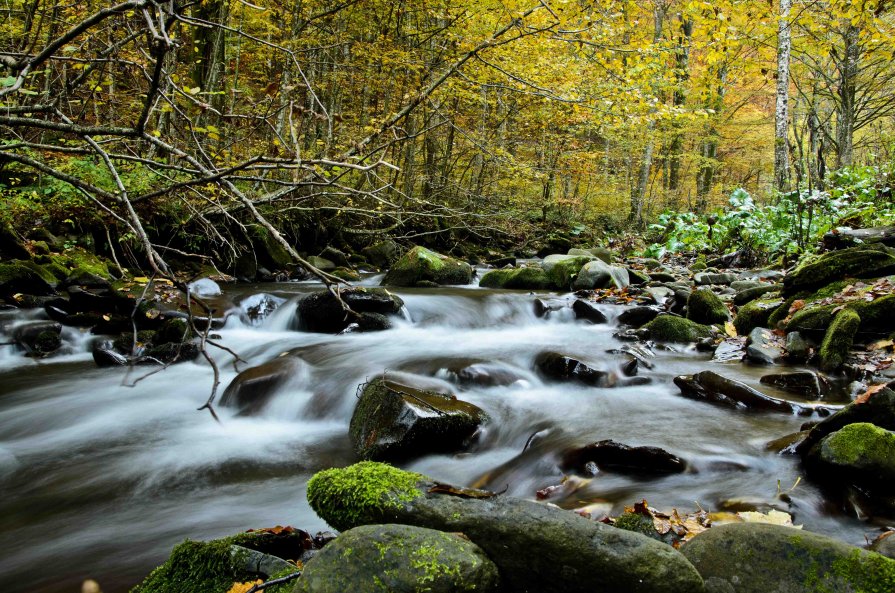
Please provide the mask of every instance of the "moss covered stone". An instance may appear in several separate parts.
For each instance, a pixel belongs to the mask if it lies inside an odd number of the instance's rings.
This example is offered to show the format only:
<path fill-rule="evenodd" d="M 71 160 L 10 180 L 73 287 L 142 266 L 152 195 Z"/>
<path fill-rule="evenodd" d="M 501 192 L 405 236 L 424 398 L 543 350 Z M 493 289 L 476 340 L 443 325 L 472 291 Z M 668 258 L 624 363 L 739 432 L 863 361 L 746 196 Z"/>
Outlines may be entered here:
<path fill-rule="evenodd" d="M 687 318 L 697 323 L 709 325 L 713 324 L 726 322 L 729 318 L 729 312 L 727 307 L 711 289 L 703 288 L 692 291 L 687 301 Z"/>
<path fill-rule="evenodd" d="M 681 551 L 693 564 L 705 580 L 708 590 L 747 593 L 790 592 L 795 593 L 888 593 L 895 590 L 895 561 L 825 536 L 782 526 L 757 523 L 738 523 L 714 527 L 698 535 L 682 547 Z"/>
<path fill-rule="evenodd" d="M 325 547 L 307 566 L 295 589 L 295 593 L 436 593 L 469 592 L 486 593 L 496 590 L 499 578 L 497 568 L 478 546 L 459 535 L 425 528 L 402 525 L 387 524 L 363 526 L 349 530 Z"/>
<path fill-rule="evenodd" d="M 308 483 L 307 498 L 312 509 L 332 527 L 342 531 L 361 525 L 383 522 L 383 518 L 388 516 L 390 509 L 398 508 L 423 494 L 418 484 L 428 479 L 421 474 L 405 471 L 383 463 L 366 461 L 344 468 L 335 468 L 322 471 L 314 475 Z"/>
<path fill-rule="evenodd" d="M 895 491 L 895 433 L 867 422 L 860 422 L 847 425 L 823 438 L 809 453 L 806 459 L 806 464 L 813 474 L 818 475 L 823 479 L 840 483 L 844 480 L 863 485 L 880 487 L 889 492 Z"/>
<path fill-rule="evenodd" d="M 577 276 L 583 266 L 589 262 L 598 259 L 591 255 L 548 255 L 542 263 L 542 267 L 553 286 L 560 290 L 569 290 L 572 283 Z"/>
<path fill-rule="evenodd" d="M 740 307 L 734 320 L 734 325 L 739 335 L 747 335 L 754 329 L 758 327 L 771 327 L 770 317 L 785 304 L 783 298 L 766 298 L 752 301 Z"/>
<path fill-rule="evenodd" d="M 433 284 L 440 285 L 461 285 L 468 284 L 472 281 L 473 269 L 468 263 L 459 261 L 422 247 L 418 246 L 412 249 L 402 256 L 395 262 L 382 281 L 382 285 L 401 286 L 424 286 Z"/>
<path fill-rule="evenodd" d="M 851 309 L 844 309 L 836 315 L 825 336 L 818 353 L 821 370 L 832 371 L 838 369 L 844 363 L 853 344 L 855 336 L 861 324 L 861 317 Z"/>
<path fill-rule="evenodd" d="M 529 267 L 523 268 L 493 270 L 488 272 L 480 279 L 480 286 L 488 288 L 538 290 L 547 289 L 552 288 L 552 283 L 545 271 L 541 268 Z"/>
<path fill-rule="evenodd" d="M 713 333 L 711 327 L 674 315 L 661 314 L 643 327 L 648 333 L 649 338 L 661 342 L 677 342 L 682 343 L 695 342 L 701 339 L 711 337 Z"/>
<path fill-rule="evenodd" d="M 851 277 L 864 278 L 876 278 L 895 271 L 895 251 L 880 245 L 867 245 L 827 253 L 807 261 L 788 274 L 783 281 L 785 293 L 790 295 L 800 291 L 809 290 L 824 286 L 836 281 Z"/>
<path fill-rule="evenodd" d="M 267 536 L 261 533 L 243 533 L 231 537 L 205 542 L 187 540 L 175 547 L 167 561 L 156 569 L 141 583 L 132 589 L 131 593 L 182 593 L 186 591 L 193 593 L 220 593 L 228 591 L 235 582 L 255 581 L 260 575 L 248 571 L 238 557 L 234 557 L 233 545 L 251 549 L 258 549 L 260 544 Z M 273 593 L 285 593 L 293 587 L 291 583 L 268 588 L 264 590 Z"/>

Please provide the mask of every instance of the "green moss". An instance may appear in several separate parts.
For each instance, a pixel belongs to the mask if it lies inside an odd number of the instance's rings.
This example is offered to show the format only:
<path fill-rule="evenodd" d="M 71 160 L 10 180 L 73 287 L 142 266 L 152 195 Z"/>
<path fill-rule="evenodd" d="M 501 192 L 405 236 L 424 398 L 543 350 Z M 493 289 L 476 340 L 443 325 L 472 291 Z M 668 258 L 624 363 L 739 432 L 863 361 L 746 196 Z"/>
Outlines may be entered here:
<path fill-rule="evenodd" d="M 205 542 L 187 540 L 175 547 L 167 561 L 156 569 L 141 583 L 132 589 L 132 593 L 182 593 L 186 591 L 193 593 L 223 593 L 230 589 L 233 583 L 255 580 L 257 575 L 241 570 L 234 570 L 233 566 L 239 564 L 233 562 L 230 547 L 234 545 L 249 547 L 259 538 L 256 534 L 246 533 L 222 539 Z M 265 590 L 283 593 L 290 589 L 292 585 L 283 585 L 273 589 Z"/>
<path fill-rule="evenodd" d="M 712 329 L 708 326 L 696 323 L 688 319 L 671 315 L 662 314 L 643 327 L 648 331 L 650 339 L 666 342 L 688 343 L 712 336 Z"/>
<path fill-rule="evenodd" d="M 726 306 L 712 290 L 707 288 L 692 291 L 687 301 L 687 318 L 698 323 L 707 324 L 723 323 L 729 319 L 729 312 Z"/>
<path fill-rule="evenodd" d="M 515 289 L 527 289 L 531 290 L 548 289 L 552 287 L 552 282 L 543 269 L 532 267 L 523 268 L 492 270 L 487 273 L 481 278 L 480 286 L 490 288 Z"/>
<path fill-rule="evenodd" d="M 861 317 L 854 311 L 850 309 L 843 309 L 836 316 L 826 333 L 818 353 L 821 370 L 832 371 L 838 369 L 844 363 L 853 344 L 854 338 L 861 323 Z"/>
<path fill-rule="evenodd" d="M 858 464 L 882 467 L 892 464 L 895 457 L 895 434 L 871 423 L 863 422 L 849 424 L 825 438 L 822 445 L 823 455 L 827 456 L 838 464 L 849 465 L 854 465 Z"/>
<path fill-rule="evenodd" d="M 748 303 L 739 308 L 737 315 L 734 321 L 734 325 L 739 335 L 747 335 L 754 329 L 758 327 L 771 327 L 770 318 L 785 304 L 783 298 L 769 298 L 755 300 Z"/>
<path fill-rule="evenodd" d="M 307 495 L 311 507 L 334 528 L 343 531 L 359 525 L 375 523 L 391 508 L 400 508 L 403 503 L 408 502 L 421 495 L 418 483 L 425 479 L 423 475 L 398 469 L 387 464 L 375 462 L 361 462 L 345 468 L 335 468 L 318 472 L 309 480 Z"/>

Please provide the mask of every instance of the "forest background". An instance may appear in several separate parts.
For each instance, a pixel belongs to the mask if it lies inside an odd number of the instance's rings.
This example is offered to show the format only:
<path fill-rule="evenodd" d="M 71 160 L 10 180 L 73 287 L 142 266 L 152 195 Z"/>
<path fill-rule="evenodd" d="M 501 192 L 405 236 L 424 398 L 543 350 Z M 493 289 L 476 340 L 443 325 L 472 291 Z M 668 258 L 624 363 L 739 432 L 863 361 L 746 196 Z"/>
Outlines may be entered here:
<path fill-rule="evenodd" d="M 331 244 L 356 249 L 384 236 L 468 255 L 477 249 L 519 253 L 610 240 L 655 257 L 669 251 L 749 248 L 769 258 L 809 251 L 821 234 L 839 225 L 862 226 L 895 222 L 890 186 L 895 160 L 892 116 L 895 111 L 895 5 L 884 0 L 772 1 L 597 0 L 593 1 L 329 1 L 219 0 L 55 3 L 44 0 L 6 0 L 0 8 L 0 217 L 22 234 L 42 226 L 146 269 L 167 273 L 167 259 L 194 254 L 227 266 L 261 243 L 276 243 L 297 259 Z"/>

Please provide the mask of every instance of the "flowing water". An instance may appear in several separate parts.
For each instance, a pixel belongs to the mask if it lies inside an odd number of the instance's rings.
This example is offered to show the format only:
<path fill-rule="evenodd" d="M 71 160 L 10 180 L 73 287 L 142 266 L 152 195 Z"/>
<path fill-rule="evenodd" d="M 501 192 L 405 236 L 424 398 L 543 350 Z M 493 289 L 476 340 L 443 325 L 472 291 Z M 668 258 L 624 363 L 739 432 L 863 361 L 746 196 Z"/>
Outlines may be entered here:
<path fill-rule="evenodd" d="M 817 489 L 803 481 L 793 490 L 790 506 L 777 499 L 778 488 L 789 489 L 801 474 L 795 460 L 765 451 L 765 442 L 798 430 L 804 417 L 737 412 L 682 398 L 671 378 L 709 368 L 757 386 L 761 371 L 737 364 L 718 364 L 691 349 L 656 350 L 652 369 L 640 368 L 650 385 L 603 388 L 545 381 L 532 370 L 536 354 L 555 349 L 609 371 L 629 359 L 612 351 L 624 345 L 612 336 L 619 307 L 601 306 L 611 323 L 593 326 L 576 320 L 568 308 L 537 319 L 531 294 L 468 288 L 395 291 L 406 301 L 406 317 L 390 331 L 335 336 L 297 331 L 295 301 L 318 286 L 304 283 L 234 287 L 233 302 L 262 292 L 277 295 L 283 304 L 260 323 L 244 322 L 234 314 L 220 333 L 221 341 L 253 366 L 289 351 L 304 362 L 259 416 L 239 417 L 220 407 L 221 424 L 200 410 L 212 385 L 212 367 L 201 362 L 179 364 L 146 378 L 147 369 L 97 369 L 90 356 L 91 337 L 66 328 L 64 354 L 38 362 L 0 345 L 0 583 L 2 591 L 75 592 L 84 578 L 98 579 L 106 593 L 125 591 L 166 558 L 171 548 L 184 539 L 212 538 L 254 528 L 289 524 L 312 532 L 328 528 L 305 502 L 305 483 L 316 470 L 354 462 L 347 431 L 359 384 L 383 372 L 422 375 L 434 388 L 450 390 L 487 411 L 493 420 L 470 451 L 459 455 L 430 455 L 404 466 L 459 485 L 477 483 L 532 499 L 538 489 L 558 483 L 562 477 L 552 460 L 551 452 L 603 439 L 661 447 L 689 461 L 688 472 L 650 480 L 602 473 L 557 503 L 570 508 L 592 503 L 614 514 L 641 498 L 664 510 L 718 509 L 731 499 L 789 510 L 805 527 L 861 545 L 872 527 L 832 511 Z M 478 362 L 515 379 L 500 386 L 457 385 L 456 370 Z M 224 387 L 237 375 L 226 352 L 215 351 Z M 5 312 L 0 321 L 7 328 L 41 313 Z M 520 455 L 535 432 L 532 446 Z"/>

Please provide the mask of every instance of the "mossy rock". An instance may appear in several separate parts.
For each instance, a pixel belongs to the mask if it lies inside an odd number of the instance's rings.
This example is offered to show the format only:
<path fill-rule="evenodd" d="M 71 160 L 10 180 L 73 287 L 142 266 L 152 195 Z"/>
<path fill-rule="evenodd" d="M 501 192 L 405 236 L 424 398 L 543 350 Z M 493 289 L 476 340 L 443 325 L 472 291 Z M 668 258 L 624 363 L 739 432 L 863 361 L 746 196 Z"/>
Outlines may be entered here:
<path fill-rule="evenodd" d="M 54 288 L 57 283 L 55 276 L 48 270 L 30 261 L 14 260 L 6 263 L 0 262 L 0 296 L 10 296 L 17 293 L 21 293 L 40 296 L 54 295 Z"/>
<path fill-rule="evenodd" d="M 363 459 L 401 459 L 438 452 L 453 452 L 461 449 L 489 417 L 479 408 L 450 395 L 420 389 L 378 377 L 365 385 L 350 421 L 349 433 L 358 456 Z"/>
<path fill-rule="evenodd" d="M 644 326 L 650 339 L 662 342 L 671 342 L 684 343 L 695 342 L 701 339 L 712 337 L 713 331 L 711 327 L 674 315 L 662 314 Z"/>
<path fill-rule="evenodd" d="M 576 255 L 548 255 L 542 263 L 542 267 L 554 288 L 561 290 L 569 290 L 573 282 L 584 265 L 596 259 L 593 255 L 584 256 Z"/>
<path fill-rule="evenodd" d="M 240 534 L 226 538 L 204 542 L 187 540 L 175 547 L 167 561 L 153 571 L 138 585 L 132 589 L 131 593 L 218 593 L 229 591 L 235 582 L 249 582 L 261 578 L 286 576 L 281 574 L 266 575 L 248 570 L 245 556 L 248 555 L 248 550 L 264 550 L 274 538 L 273 534 L 260 533 Z M 289 583 L 266 588 L 265 591 L 271 593 L 286 593 L 292 589 L 293 584 Z M 232 546 L 239 546 L 247 550 L 242 552 Z"/>
<path fill-rule="evenodd" d="M 346 531 L 322 550 L 309 562 L 294 589 L 294 593 L 422 593 L 442 593 L 465 592 L 488 593 L 497 590 L 499 580 L 497 568 L 479 547 L 461 535 L 406 525 L 387 524 L 362 526 Z"/>
<path fill-rule="evenodd" d="M 895 492 L 895 433 L 870 423 L 851 423 L 826 436 L 808 453 L 805 462 L 810 472 L 824 480 L 839 483 L 848 482 L 872 488 L 878 488 L 888 492 Z"/>
<path fill-rule="evenodd" d="M 713 527 L 696 536 L 681 548 L 683 555 L 689 559 L 706 582 L 707 592 L 762 593 L 776 592 L 799 593 L 888 593 L 895 590 L 895 561 L 828 537 L 789 527 L 758 523 L 735 523 Z"/>
<path fill-rule="evenodd" d="M 552 288 L 552 283 L 544 270 L 536 267 L 526 267 L 522 268 L 493 270 L 483 275 L 479 283 L 480 287 L 503 289 L 541 290 Z"/>
<path fill-rule="evenodd" d="M 833 371 L 841 367 L 847 358 L 854 341 L 855 336 L 861 324 L 861 317 L 854 311 L 850 309 L 843 309 L 837 314 L 827 331 L 818 353 L 821 370 Z"/>
<path fill-rule="evenodd" d="M 828 285 L 833 282 L 851 277 L 862 278 L 877 278 L 895 271 L 895 251 L 882 245 L 867 245 L 827 253 L 815 258 L 809 259 L 787 275 L 783 280 L 784 290 L 787 295 Z"/>
<path fill-rule="evenodd" d="M 730 316 L 727 307 L 712 290 L 703 288 L 692 291 L 687 301 L 687 318 L 697 323 L 708 325 L 723 323 L 729 320 Z"/>
<path fill-rule="evenodd" d="M 394 510 L 401 508 L 403 504 L 423 495 L 420 484 L 427 479 L 421 474 L 405 471 L 384 463 L 368 461 L 358 463 L 345 468 L 334 468 L 319 472 L 310 479 L 307 488 L 307 498 L 311 508 L 333 528 L 342 531 L 358 526 L 381 522 Z"/>
<path fill-rule="evenodd" d="M 459 261 L 422 247 L 417 246 L 398 259 L 388 272 L 383 280 L 381 285 L 402 286 L 424 286 L 428 283 L 434 283 L 438 285 L 461 285 L 470 284 L 475 270 L 468 263 Z"/>
<path fill-rule="evenodd" d="M 775 312 L 784 306 L 785 302 L 783 298 L 767 298 L 763 299 L 754 300 L 740 307 L 734 320 L 734 325 L 739 335 L 747 335 L 754 329 L 758 327 L 771 327 L 771 318 Z"/>

